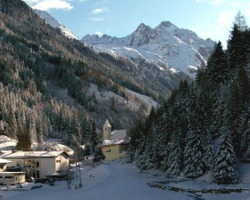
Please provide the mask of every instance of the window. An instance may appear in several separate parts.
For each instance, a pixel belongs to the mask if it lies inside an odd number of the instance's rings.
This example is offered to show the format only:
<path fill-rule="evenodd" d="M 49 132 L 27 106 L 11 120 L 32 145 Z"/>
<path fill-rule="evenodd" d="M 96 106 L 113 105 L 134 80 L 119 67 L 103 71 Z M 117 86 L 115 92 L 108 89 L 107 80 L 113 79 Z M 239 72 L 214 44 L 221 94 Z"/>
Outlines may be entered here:
<path fill-rule="evenodd" d="M 36 168 L 39 168 L 39 162 L 36 162 Z"/>
<path fill-rule="evenodd" d="M 37 169 L 36 174 L 36 178 L 40 178 L 40 173 Z"/>
<path fill-rule="evenodd" d="M 61 163 L 61 160 L 56 160 L 57 163 Z"/>

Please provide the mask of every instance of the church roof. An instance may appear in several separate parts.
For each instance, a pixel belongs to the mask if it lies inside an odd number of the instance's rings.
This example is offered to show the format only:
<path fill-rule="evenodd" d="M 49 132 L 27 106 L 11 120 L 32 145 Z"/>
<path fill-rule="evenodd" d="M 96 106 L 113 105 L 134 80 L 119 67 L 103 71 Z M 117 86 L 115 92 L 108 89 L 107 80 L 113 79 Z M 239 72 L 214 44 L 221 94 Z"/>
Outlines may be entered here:
<path fill-rule="evenodd" d="M 111 134 L 110 139 L 113 140 L 122 140 L 126 138 L 127 136 L 127 130 L 114 130 Z"/>
<path fill-rule="evenodd" d="M 104 126 L 106 126 L 111 127 L 111 126 L 108 119 L 107 118 L 104 124 Z"/>
<path fill-rule="evenodd" d="M 102 145 L 100 146 L 103 147 L 107 146 L 120 145 L 125 144 L 125 145 L 129 144 L 130 139 L 129 141 L 129 139 L 125 139 L 121 140 L 117 140 L 119 141 L 111 140 L 104 140 Z"/>

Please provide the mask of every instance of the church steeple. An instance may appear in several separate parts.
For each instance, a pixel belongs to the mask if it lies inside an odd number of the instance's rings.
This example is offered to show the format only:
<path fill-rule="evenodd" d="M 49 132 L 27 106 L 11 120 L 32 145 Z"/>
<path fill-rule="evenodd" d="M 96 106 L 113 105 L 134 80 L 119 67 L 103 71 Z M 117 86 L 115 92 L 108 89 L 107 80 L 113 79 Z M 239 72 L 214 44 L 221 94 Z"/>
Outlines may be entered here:
<path fill-rule="evenodd" d="M 110 140 L 111 128 L 111 126 L 108 119 L 107 118 L 103 126 L 103 140 Z"/>

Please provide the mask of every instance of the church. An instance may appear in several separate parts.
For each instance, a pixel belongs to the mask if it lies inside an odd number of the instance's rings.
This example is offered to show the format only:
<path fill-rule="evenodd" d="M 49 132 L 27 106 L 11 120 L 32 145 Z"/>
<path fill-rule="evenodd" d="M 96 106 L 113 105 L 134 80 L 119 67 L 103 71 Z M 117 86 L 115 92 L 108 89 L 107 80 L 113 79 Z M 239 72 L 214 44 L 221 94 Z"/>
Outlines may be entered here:
<path fill-rule="evenodd" d="M 112 128 L 110 124 L 108 119 L 107 118 L 103 126 L 103 141 L 101 147 L 102 151 L 105 156 L 105 160 L 109 161 L 116 160 L 122 158 L 126 156 L 126 151 L 128 147 L 129 141 L 129 139 L 127 135 L 127 130 L 115 130 L 111 132 Z"/>

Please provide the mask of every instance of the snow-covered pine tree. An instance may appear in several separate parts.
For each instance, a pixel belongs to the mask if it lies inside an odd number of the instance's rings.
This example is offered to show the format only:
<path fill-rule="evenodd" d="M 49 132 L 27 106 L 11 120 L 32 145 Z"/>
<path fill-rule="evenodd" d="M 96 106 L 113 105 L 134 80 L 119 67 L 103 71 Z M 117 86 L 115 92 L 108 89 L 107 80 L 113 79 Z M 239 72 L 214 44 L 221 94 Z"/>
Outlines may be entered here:
<path fill-rule="evenodd" d="M 132 162 L 136 161 L 137 155 L 136 153 L 142 141 L 143 129 L 143 125 L 144 125 L 142 120 L 137 120 L 134 125 L 131 129 L 130 132 L 131 138 L 129 146 L 127 152 L 126 157 L 126 161 L 128 162 Z"/>
<path fill-rule="evenodd" d="M 184 173 L 186 177 L 191 178 L 195 178 L 201 176 L 205 171 L 205 164 L 203 160 L 203 158 L 204 146 L 202 145 L 201 134 L 198 126 L 197 128 L 195 127 L 190 125 L 186 139 L 186 144 L 184 152 Z"/>
<path fill-rule="evenodd" d="M 214 170 L 214 177 L 215 181 L 219 184 L 234 184 L 238 182 L 238 175 L 236 167 L 237 158 L 233 148 L 231 134 L 226 126 L 223 126 L 220 130 L 222 137 L 220 146 L 216 152 Z"/>
<path fill-rule="evenodd" d="M 242 159 L 246 159 L 246 152 L 249 148 L 250 150 L 250 106 L 247 107 L 249 108 L 244 109 L 242 114 L 240 118 L 241 123 L 239 129 L 239 133 L 241 133 L 240 142 L 240 156 L 244 158 Z"/>
<path fill-rule="evenodd" d="M 163 170 L 167 170 L 168 168 L 168 158 L 172 149 L 168 148 L 171 146 L 169 144 L 171 140 L 171 135 L 174 129 L 172 120 L 168 109 L 168 111 L 165 112 L 163 116 L 164 122 L 164 128 L 165 134 L 161 136 L 163 137 L 158 139 L 161 141 L 161 145 L 160 152 L 159 152 L 162 159 L 160 163 L 160 165 Z"/>
<path fill-rule="evenodd" d="M 167 173 L 170 177 L 174 177 L 179 175 L 181 171 L 182 164 L 181 163 L 182 151 L 180 137 L 178 133 L 179 132 L 173 132 L 172 135 L 171 141 L 168 143 L 167 148 L 169 153 L 166 165 L 168 167 L 167 169 Z"/>
<path fill-rule="evenodd" d="M 148 117 L 145 121 L 145 125 L 144 129 L 143 140 L 145 140 L 145 149 L 143 155 L 141 155 L 141 159 L 142 159 L 144 164 L 143 165 L 145 169 L 147 169 L 156 168 L 157 164 L 157 163 L 156 159 L 155 162 L 153 159 L 153 155 L 156 154 L 154 155 L 158 154 L 153 152 L 155 152 L 155 148 L 153 147 L 153 143 L 154 143 L 156 139 L 160 134 L 158 131 L 159 130 L 158 128 L 160 125 L 159 121 L 160 123 L 161 112 L 160 112 L 157 114 L 156 114 L 154 109 L 151 109 L 151 111 Z"/>
<path fill-rule="evenodd" d="M 212 169 L 214 161 L 214 151 L 212 141 L 212 136 L 213 128 L 205 127 L 205 136 L 204 141 L 205 139 L 204 144 L 205 142 L 204 149 L 204 154 L 203 159 L 207 169 Z"/>
<path fill-rule="evenodd" d="M 214 51 L 210 57 L 208 61 L 207 68 L 207 72 L 209 80 L 212 81 L 212 85 L 210 86 L 216 87 L 217 85 L 217 88 L 219 84 L 227 81 L 227 75 L 228 71 L 227 66 L 226 56 L 221 43 L 219 41 L 215 47 Z"/>
<path fill-rule="evenodd" d="M 145 152 L 146 145 L 147 145 L 145 141 L 143 140 L 142 140 L 140 145 L 138 147 L 135 152 L 134 158 L 135 162 L 135 164 L 139 169 L 144 170 L 145 170 L 147 166 L 145 162 L 146 162 L 146 156 L 144 152 Z"/>
<path fill-rule="evenodd" d="M 166 146 L 170 139 L 169 136 L 170 138 L 168 131 L 166 130 L 168 125 L 169 118 L 167 117 L 167 113 L 163 113 L 160 111 L 161 112 L 157 112 L 157 116 L 156 119 L 152 125 L 153 125 L 152 130 L 153 135 L 151 137 L 152 143 L 152 147 L 153 148 L 149 149 L 151 155 L 150 155 L 152 159 L 151 159 L 154 167 L 157 168 L 161 168 L 162 166 L 162 161 L 164 158 L 163 152 L 166 148 Z"/>
<path fill-rule="evenodd" d="M 96 131 L 96 126 L 95 121 L 92 122 L 91 133 L 91 141 L 93 150 L 95 151 L 96 147 L 99 143 L 99 139 L 97 134 Z"/>

